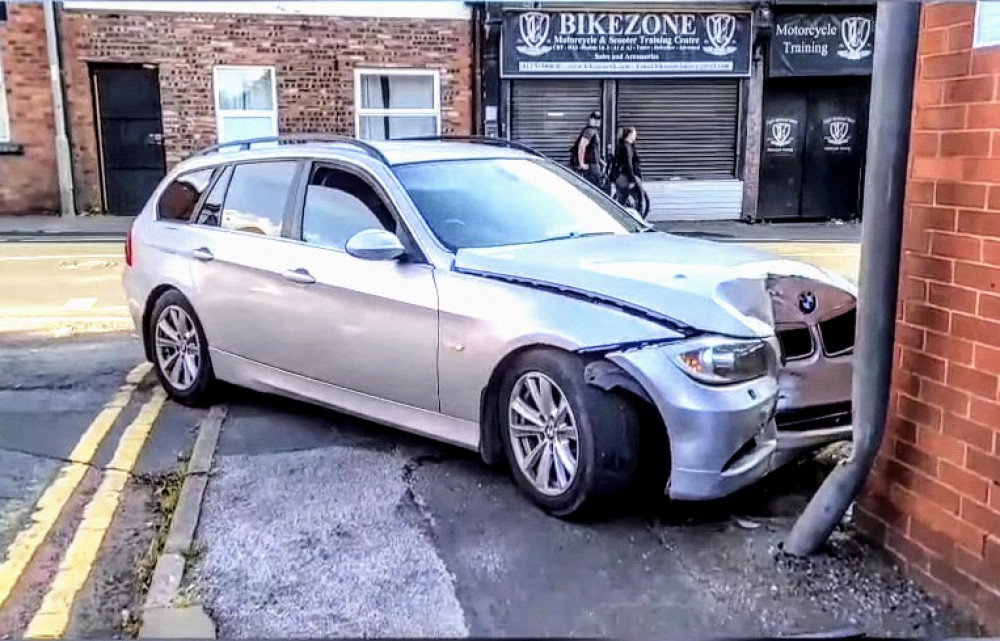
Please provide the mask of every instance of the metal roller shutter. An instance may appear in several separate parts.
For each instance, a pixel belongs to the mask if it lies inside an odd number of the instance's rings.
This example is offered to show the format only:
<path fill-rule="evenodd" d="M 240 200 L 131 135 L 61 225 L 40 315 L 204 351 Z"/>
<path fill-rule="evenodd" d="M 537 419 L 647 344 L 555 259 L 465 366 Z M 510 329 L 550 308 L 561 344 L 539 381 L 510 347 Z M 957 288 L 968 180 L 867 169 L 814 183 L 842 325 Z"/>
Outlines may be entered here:
<path fill-rule="evenodd" d="M 639 80 L 618 82 L 617 99 L 617 132 L 623 126 L 635 126 L 638 131 L 637 147 L 641 156 L 645 180 L 662 180 L 677 177 L 697 179 L 733 178 L 735 174 L 739 103 L 739 80 L 687 80 L 665 81 Z"/>
<path fill-rule="evenodd" d="M 565 164 L 568 158 L 570 148 L 580 131 L 587 123 L 589 113 L 602 108 L 602 86 L 599 80 L 526 80 L 513 82 L 511 89 L 511 139 L 530 146 L 551 158 Z"/>

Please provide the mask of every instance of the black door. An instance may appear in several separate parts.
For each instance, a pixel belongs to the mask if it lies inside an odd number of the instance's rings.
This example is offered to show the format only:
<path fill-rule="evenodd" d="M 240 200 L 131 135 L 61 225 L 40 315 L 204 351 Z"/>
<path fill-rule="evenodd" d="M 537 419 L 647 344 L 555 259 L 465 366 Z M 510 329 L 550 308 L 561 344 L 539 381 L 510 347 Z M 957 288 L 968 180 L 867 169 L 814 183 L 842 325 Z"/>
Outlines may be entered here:
<path fill-rule="evenodd" d="M 101 156 L 101 171 L 104 207 L 108 213 L 119 215 L 134 215 L 138 213 L 166 171 L 162 142 L 161 111 L 158 73 L 156 69 L 129 65 L 96 65 L 91 67 L 93 93 L 97 120 L 97 133 Z"/>
<path fill-rule="evenodd" d="M 801 202 L 803 162 L 808 105 L 808 94 L 794 87 L 777 87 L 768 89 L 764 105 L 759 206 L 761 217 L 770 218 L 798 218 L 801 214 Z"/>
<path fill-rule="evenodd" d="M 854 81 L 831 83 L 812 88 L 809 95 L 808 129 L 803 167 L 801 214 L 803 218 L 850 219 L 858 217 L 860 213 L 861 170 L 866 146 L 867 120 L 867 81 Z"/>
<path fill-rule="evenodd" d="M 771 81 L 765 92 L 759 207 L 760 217 L 770 219 L 850 219 L 860 216 L 862 169 L 867 141 L 868 78 L 796 78 L 782 81 Z"/>

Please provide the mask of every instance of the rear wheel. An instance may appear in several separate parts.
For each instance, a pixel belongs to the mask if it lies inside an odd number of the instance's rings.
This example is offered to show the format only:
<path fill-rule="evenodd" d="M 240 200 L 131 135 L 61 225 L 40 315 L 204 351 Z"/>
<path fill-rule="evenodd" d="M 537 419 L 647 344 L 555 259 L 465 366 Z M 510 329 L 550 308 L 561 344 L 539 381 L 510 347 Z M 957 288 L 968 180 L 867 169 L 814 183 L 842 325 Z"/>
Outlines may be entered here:
<path fill-rule="evenodd" d="M 639 425 L 635 409 L 628 399 L 618 393 L 608 393 L 585 383 L 583 371 L 584 364 L 577 356 L 553 350 L 538 350 L 523 354 L 506 373 L 501 390 L 501 416 L 504 446 L 512 472 L 520 489 L 547 512 L 563 517 L 578 516 L 601 509 L 628 487 L 635 473 L 638 461 Z"/>
<path fill-rule="evenodd" d="M 203 329 L 190 303 L 178 291 L 169 291 L 157 300 L 150 318 L 149 339 L 152 348 L 154 368 L 159 381 L 172 399 L 187 405 L 203 405 L 208 401 L 214 382 L 214 374 Z"/>

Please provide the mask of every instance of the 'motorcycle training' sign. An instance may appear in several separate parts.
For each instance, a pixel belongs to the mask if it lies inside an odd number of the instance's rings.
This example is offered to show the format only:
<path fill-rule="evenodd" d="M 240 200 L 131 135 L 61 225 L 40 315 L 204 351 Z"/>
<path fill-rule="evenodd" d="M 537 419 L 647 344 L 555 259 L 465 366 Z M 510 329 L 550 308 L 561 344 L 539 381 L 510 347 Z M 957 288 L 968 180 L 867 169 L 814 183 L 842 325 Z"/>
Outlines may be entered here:
<path fill-rule="evenodd" d="M 510 11 L 503 15 L 501 72 L 504 77 L 629 76 L 748 76 L 750 72 L 751 19 L 749 13 L 729 12 L 704 13 L 686 12 L 650 12 Z"/>

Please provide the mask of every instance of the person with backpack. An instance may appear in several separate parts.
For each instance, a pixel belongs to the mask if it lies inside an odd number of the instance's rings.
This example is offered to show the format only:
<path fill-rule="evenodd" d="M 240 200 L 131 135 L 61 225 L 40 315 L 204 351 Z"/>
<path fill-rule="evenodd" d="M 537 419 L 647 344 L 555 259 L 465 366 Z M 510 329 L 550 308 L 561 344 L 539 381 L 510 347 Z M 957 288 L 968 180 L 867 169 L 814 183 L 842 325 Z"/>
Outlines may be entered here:
<path fill-rule="evenodd" d="M 588 124 L 581 131 L 570 150 L 570 166 L 598 188 L 602 187 L 603 174 L 600 150 L 600 134 L 601 112 L 595 111 L 590 114 Z"/>

